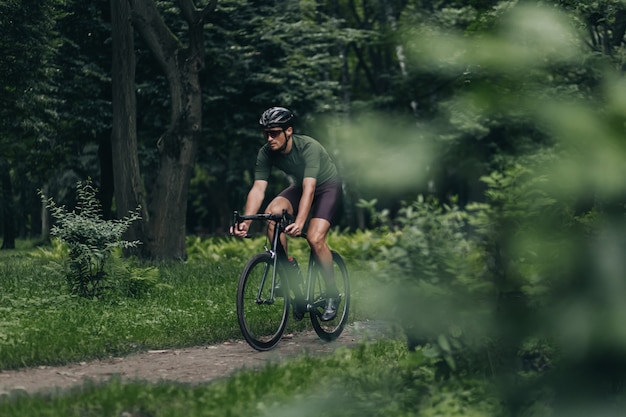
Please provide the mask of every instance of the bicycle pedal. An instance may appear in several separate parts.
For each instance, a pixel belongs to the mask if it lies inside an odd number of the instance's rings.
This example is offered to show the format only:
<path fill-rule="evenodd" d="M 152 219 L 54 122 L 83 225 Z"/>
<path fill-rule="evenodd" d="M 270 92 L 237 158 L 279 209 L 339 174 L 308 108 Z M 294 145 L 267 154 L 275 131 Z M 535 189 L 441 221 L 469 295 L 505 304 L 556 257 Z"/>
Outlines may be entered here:
<path fill-rule="evenodd" d="M 323 312 L 320 317 L 320 320 L 325 322 L 333 320 L 337 316 L 338 306 L 340 303 L 340 299 L 338 296 L 337 298 L 333 297 L 328 297 L 327 300 L 326 305 Z"/>

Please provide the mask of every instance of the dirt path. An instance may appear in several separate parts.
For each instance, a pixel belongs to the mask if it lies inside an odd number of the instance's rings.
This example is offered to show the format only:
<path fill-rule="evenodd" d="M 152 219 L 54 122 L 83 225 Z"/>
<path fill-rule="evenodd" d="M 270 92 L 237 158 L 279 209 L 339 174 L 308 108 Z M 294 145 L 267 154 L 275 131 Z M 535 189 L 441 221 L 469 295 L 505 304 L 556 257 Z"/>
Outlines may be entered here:
<path fill-rule="evenodd" d="M 274 350 L 267 352 L 259 352 L 253 349 L 244 341 L 234 341 L 215 345 L 178 349 L 151 351 L 118 358 L 112 358 L 66 365 L 57 367 L 43 366 L 12 371 L 0 371 L 0 396 L 18 392 L 47 392 L 79 385 L 88 380 L 98 382 L 105 381 L 113 377 L 119 377 L 125 380 L 143 380 L 152 382 L 173 381 L 184 383 L 201 383 L 227 376 L 241 369 L 255 367 L 303 353 L 314 354 L 330 353 L 340 346 L 354 346 L 361 340 L 372 336 L 372 325 L 368 323 L 355 323 L 348 326 L 337 340 L 331 343 L 322 342 L 313 331 L 285 336 Z"/>

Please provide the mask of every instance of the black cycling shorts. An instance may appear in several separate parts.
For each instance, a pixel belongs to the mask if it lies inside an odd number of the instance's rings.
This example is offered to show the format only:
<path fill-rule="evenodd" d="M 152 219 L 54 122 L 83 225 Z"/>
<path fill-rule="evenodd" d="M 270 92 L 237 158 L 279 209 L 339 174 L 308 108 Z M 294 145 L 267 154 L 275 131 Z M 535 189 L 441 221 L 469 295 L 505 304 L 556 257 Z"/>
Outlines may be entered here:
<path fill-rule="evenodd" d="M 332 223 L 332 221 L 339 203 L 342 193 L 342 185 L 340 181 L 336 180 L 330 180 L 316 187 L 314 194 L 310 217 L 313 218 L 322 218 Z M 294 215 L 297 215 L 298 206 L 302 195 L 303 189 L 301 185 L 291 185 L 280 193 L 278 196 L 286 198 L 291 204 L 294 210 Z"/>

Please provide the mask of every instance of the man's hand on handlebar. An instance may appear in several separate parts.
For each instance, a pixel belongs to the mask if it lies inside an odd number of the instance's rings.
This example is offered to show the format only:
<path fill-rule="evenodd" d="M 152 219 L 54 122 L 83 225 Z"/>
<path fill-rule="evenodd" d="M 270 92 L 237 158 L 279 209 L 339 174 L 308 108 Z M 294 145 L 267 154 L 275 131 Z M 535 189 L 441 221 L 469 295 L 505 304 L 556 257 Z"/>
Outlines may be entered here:
<path fill-rule="evenodd" d="M 237 223 L 230 228 L 230 234 L 239 237 L 246 237 L 248 234 L 248 230 L 249 226 L 247 222 L 240 222 L 242 223 Z"/>
<path fill-rule="evenodd" d="M 285 233 L 286 233 L 291 236 L 295 237 L 299 236 L 302 232 L 302 228 L 303 226 L 297 223 L 290 223 L 285 229 Z"/>

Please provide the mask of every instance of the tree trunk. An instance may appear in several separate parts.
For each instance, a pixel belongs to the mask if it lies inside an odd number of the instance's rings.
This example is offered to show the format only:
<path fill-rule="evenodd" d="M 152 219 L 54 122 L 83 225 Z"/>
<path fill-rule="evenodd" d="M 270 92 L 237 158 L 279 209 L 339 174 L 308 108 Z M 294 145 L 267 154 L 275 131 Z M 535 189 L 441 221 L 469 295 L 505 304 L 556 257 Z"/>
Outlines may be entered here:
<path fill-rule="evenodd" d="M 154 188 L 150 193 L 149 239 L 147 243 L 147 249 L 150 257 L 161 259 L 186 259 L 186 212 L 189 182 L 193 173 L 198 144 L 201 138 L 202 116 L 202 102 L 199 74 L 204 66 L 203 28 L 207 15 L 215 9 L 216 1 L 212 2 L 202 10 L 197 10 L 191 0 L 178 0 L 183 17 L 187 20 L 189 45 L 185 48 L 164 23 L 153 0 L 129 0 L 133 13 L 133 23 L 159 63 L 169 83 L 171 104 L 170 126 L 157 143 L 161 163 Z"/>
<path fill-rule="evenodd" d="M 1 194 L 3 203 L 1 207 L 3 211 L 3 230 L 4 232 L 2 245 L 0 249 L 14 249 L 16 236 L 14 217 L 14 208 L 12 187 L 9 164 L 7 160 L 3 158 L 0 158 L 0 180 Z"/>
<path fill-rule="evenodd" d="M 128 0 L 111 0 L 112 48 L 113 52 L 112 63 L 112 103 L 113 117 L 111 139 L 111 151 L 113 162 L 114 191 L 118 218 L 124 217 L 139 206 L 142 206 L 142 222 L 134 222 L 126 233 L 125 240 L 139 240 L 145 243 L 150 238 L 145 235 L 143 225 L 149 222 L 143 190 L 137 150 L 136 121 L 135 70 L 134 33 L 131 23 L 131 11 Z M 145 248 L 139 247 L 140 252 Z"/>
<path fill-rule="evenodd" d="M 148 242 L 148 249 L 151 257 L 161 259 L 186 259 L 186 214 L 188 190 L 188 185 L 190 180 L 197 147 L 197 140 L 190 136 L 178 136 L 176 140 L 182 142 L 187 149 L 176 158 L 161 152 L 161 166 L 156 180 L 155 187 L 150 196 L 151 217 L 150 230 L 151 241 Z"/>
<path fill-rule="evenodd" d="M 151 212 L 150 233 L 151 239 L 148 248 L 153 258 L 186 258 L 186 222 L 188 191 L 189 182 L 191 178 L 201 135 L 202 116 L 201 95 L 198 71 L 185 68 L 179 80 L 171 81 L 172 102 L 180 103 L 172 106 L 173 126 L 158 140 L 158 148 L 160 155 L 160 168 L 156 179 L 155 186 L 150 195 L 150 206 Z"/>

